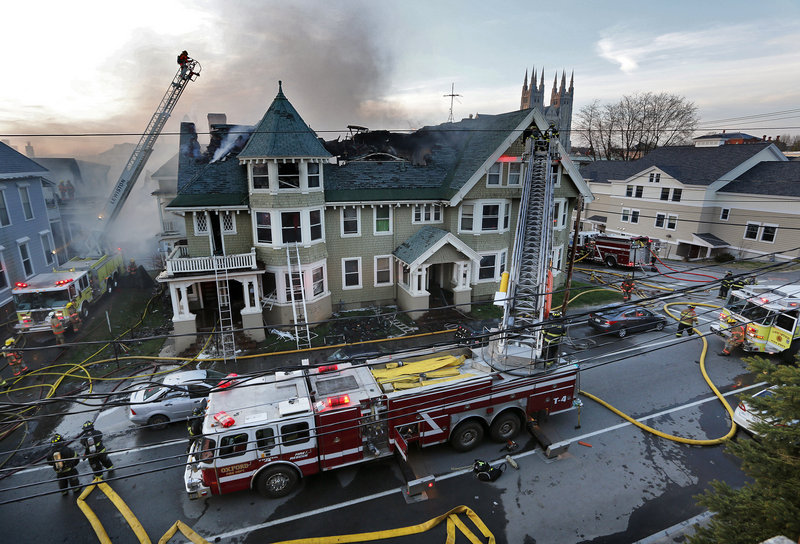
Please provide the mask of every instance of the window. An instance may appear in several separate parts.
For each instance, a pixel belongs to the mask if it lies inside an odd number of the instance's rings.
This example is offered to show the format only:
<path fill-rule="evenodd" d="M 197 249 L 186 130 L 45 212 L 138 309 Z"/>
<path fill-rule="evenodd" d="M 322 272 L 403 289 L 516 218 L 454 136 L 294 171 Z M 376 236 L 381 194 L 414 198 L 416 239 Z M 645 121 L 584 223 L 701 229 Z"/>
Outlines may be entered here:
<path fill-rule="evenodd" d="M 758 233 L 760 225 L 759 223 L 752 223 L 748 222 L 745 231 L 744 235 L 744 239 L 756 240 L 758 236 Z"/>
<path fill-rule="evenodd" d="M 303 278 L 301 272 L 294 272 L 291 274 L 284 274 L 285 286 L 285 297 L 286 301 L 301 300 L 303 297 Z"/>
<path fill-rule="evenodd" d="M 11 222 L 6 203 L 5 198 L 5 192 L 0 190 L 0 226 L 10 226 Z"/>
<path fill-rule="evenodd" d="M 34 218 L 28 187 L 26 186 L 22 186 L 18 188 L 22 205 L 24 216 L 26 220 L 31 220 Z"/>
<path fill-rule="evenodd" d="M 473 231 L 473 214 L 474 206 L 471 204 L 463 204 L 460 210 L 461 214 L 460 225 L 460 231 Z"/>
<path fill-rule="evenodd" d="M 390 206 L 382 206 L 374 208 L 374 218 L 375 222 L 374 233 L 376 235 L 384 235 L 392 233 L 391 223 L 392 209 Z"/>
<path fill-rule="evenodd" d="M 678 217 L 675 215 L 668 215 L 667 218 L 667 226 L 666 228 L 670 230 L 675 230 L 677 225 L 677 221 Z"/>
<path fill-rule="evenodd" d="M 317 296 L 323 294 L 325 290 L 324 269 L 323 267 L 319 267 L 312 270 L 313 296 Z"/>
<path fill-rule="evenodd" d="M 554 184 L 556 188 L 560 187 L 561 175 L 561 170 L 558 163 L 551 163 L 551 174 Z"/>
<path fill-rule="evenodd" d="M 563 199 L 558 199 L 554 201 L 553 223 L 555 229 L 562 229 L 566 226 L 567 222 L 568 208 L 567 201 Z"/>
<path fill-rule="evenodd" d="M 682 189 L 678 188 L 674 188 L 672 194 L 672 201 L 676 202 L 680 202 L 681 201 L 682 193 Z"/>
<path fill-rule="evenodd" d="M 414 210 L 413 223 L 432 223 L 441 222 L 441 205 L 437 204 L 427 204 L 423 205 L 415 205 Z"/>
<path fill-rule="evenodd" d="M 510 219 L 510 203 L 506 203 L 504 206 L 503 225 L 503 230 L 507 230 L 509 229 Z"/>
<path fill-rule="evenodd" d="M 725 221 L 729 220 L 730 213 L 730 209 L 728 208 L 722 208 L 720 214 L 720 220 Z"/>
<path fill-rule="evenodd" d="M 207 235 L 209 231 L 208 230 L 208 218 L 205 212 L 194 212 L 194 225 L 195 235 Z"/>
<path fill-rule="evenodd" d="M 341 218 L 342 222 L 341 226 L 342 230 L 342 236 L 356 236 L 360 235 L 360 208 L 342 208 L 341 213 Z"/>
<path fill-rule="evenodd" d="M 482 205 L 482 214 L 481 231 L 497 231 L 499 228 L 499 212 L 500 208 L 499 205 L 493 204 Z"/>
<path fill-rule="evenodd" d="M 502 163 L 495 163 L 487 170 L 487 185 L 494 186 L 498 186 L 500 185 L 502 169 Z"/>
<path fill-rule="evenodd" d="M 0 289 L 6 289 L 9 285 L 6 270 L 4 259 L 2 257 L 2 252 L 0 252 Z"/>
<path fill-rule="evenodd" d="M 639 219 L 639 215 L 640 211 L 638 210 L 631 210 L 630 222 L 634 224 L 637 224 Z"/>
<path fill-rule="evenodd" d="M 660 181 L 660 173 L 650 173 L 649 176 L 649 182 L 652 183 L 659 183 Z"/>
<path fill-rule="evenodd" d="M 302 234 L 300 218 L 300 212 L 282 212 L 281 215 L 282 242 L 285 244 L 290 243 L 297 243 L 302 242 Z"/>
<path fill-rule="evenodd" d="M 628 185 L 626 188 L 626 197 L 632 197 L 633 195 L 634 186 Z"/>
<path fill-rule="evenodd" d="M 521 173 L 522 163 L 509 163 L 509 168 L 507 184 L 510 186 L 520 185 L 521 181 Z"/>
<path fill-rule="evenodd" d="M 479 280 L 494 280 L 495 276 L 495 271 L 497 259 L 496 253 L 482 256 L 479 264 L 478 277 Z"/>
<path fill-rule="evenodd" d="M 655 227 L 659 228 L 663 228 L 665 224 L 666 216 L 666 215 L 662 213 L 658 213 L 656 216 L 655 223 Z"/>
<path fill-rule="evenodd" d="M 45 260 L 46 265 L 52 265 L 54 262 L 54 254 L 52 245 L 50 239 L 50 235 L 48 232 L 40 233 Z"/>
<path fill-rule="evenodd" d="M 236 223 L 234 218 L 234 214 L 230 212 L 223 212 L 220 216 L 220 220 L 223 233 L 228 234 L 236 234 Z"/>
<path fill-rule="evenodd" d="M 310 438 L 309 426 L 307 422 L 301 422 L 297 423 L 284 425 L 281 428 L 281 441 L 283 446 L 288 446 L 306 441 Z"/>
<path fill-rule="evenodd" d="M 307 163 L 307 183 L 309 189 L 316 188 L 320 188 L 320 165 L 317 163 Z"/>
<path fill-rule="evenodd" d="M 278 185 L 279 189 L 298 189 L 300 186 L 299 168 L 297 163 L 278 163 Z"/>
<path fill-rule="evenodd" d="M 777 230 L 777 225 L 763 225 L 760 240 L 763 242 L 773 243 L 775 241 Z"/>
<path fill-rule="evenodd" d="M 310 237 L 311 241 L 323 239 L 322 229 L 321 214 L 321 210 L 312 210 L 309 212 L 310 226 Z"/>
<path fill-rule="evenodd" d="M 563 246 L 557 246 L 553 248 L 551 268 L 554 275 L 562 272 L 563 268 Z"/>
<path fill-rule="evenodd" d="M 24 271 L 26 277 L 33 275 L 33 268 L 30 255 L 28 245 L 28 241 L 19 243 L 19 249 Z"/>
<path fill-rule="evenodd" d="M 247 451 L 248 441 L 248 437 L 247 433 L 241 433 L 234 435 L 229 435 L 221 438 L 220 443 L 219 458 L 228 458 L 240 455 Z"/>
<path fill-rule="evenodd" d="M 343 289 L 350 289 L 361 288 L 361 258 L 342 259 Z"/>
<path fill-rule="evenodd" d="M 635 197 L 638 198 L 642 198 L 643 194 L 643 186 L 636 186 L 635 189 Z"/>
<path fill-rule="evenodd" d="M 268 298 L 273 299 L 277 299 L 277 282 L 276 273 L 267 271 L 264 275 L 263 287 L 262 287 L 264 295 Z"/>
<path fill-rule="evenodd" d="M 630 216 L 630 209 L 627 209 L 623 208 L 621 218 L 621 222 L 629 222 Z"/>
<path fill-rule="evenodd" d="M 661 189 L 660 200 L 664 201 L 668 201 L 669 199 L 670 189 L 665 187 Z"/>
<path fill-rule="evenodd" d="M 269 178 L 268 165 L 264 164 L 257 165 L 253 165 L 253 185 L 254 189 L 269 189 Z"/>
<path fill-rule="evenodd" d="M 392 284 L 392 260 L 391 256 L 375 256 L 375 286 L 387 285 Z"/>
<path fill-rule="evenodd" d="M 276 442 L 274 434 L 274 430 L 271 428 L 266 428 L 262 429 L 258 429 L 255 434 L 257 448 L 260 450 L 269 450 L 273 448 L 276 444 Z"/>
<path fill-rule="evenodd" d="M 271 244 L 273 241 L 271 223 L 271 216 L 270 212 L 256 212 L 256 234 L 257 242 L 260 243 Z"/>

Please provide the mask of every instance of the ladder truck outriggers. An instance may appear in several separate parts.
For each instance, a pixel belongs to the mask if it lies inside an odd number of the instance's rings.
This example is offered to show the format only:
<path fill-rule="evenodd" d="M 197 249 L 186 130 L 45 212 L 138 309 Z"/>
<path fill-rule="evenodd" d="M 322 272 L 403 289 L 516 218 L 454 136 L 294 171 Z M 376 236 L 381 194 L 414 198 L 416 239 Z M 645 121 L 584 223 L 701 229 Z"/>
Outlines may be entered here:
<path fill-rule="evenodd" d="M 125 267 L 120 249 L 107 250 L 105 237 L 111 225 L 118 216 L 152 152 L 156 141 L 188 83 L 197 79 L 201 70 L 199 63 L 183 52 L 178 58 L 179 68 L 125 166 L 98 219 L 103 222 L 101 227 L 94 230 L 85 244 L 84 255 L 75 257 L 56 267 L 50 272 L 38 274 L 24 281 L 16 282 L 12 292 L 17 313 L 16 329 L 21 332 L 38 332 L 51 330 L 48 316 L 52 311 L 59 320 L 69 323 L 67 307 L 68 302 L 84 317 L 88 317 L 90 305 L 115 287 Z"/>
<path fill-rule="evenodd" d="M 486 435 L 497 442 L 511 441 L 531 420 L 573 409 L 578 389 L 578 366 L 560 361 L 547 367 L 541 359 L 541 320 L 546 315 L 544 287 L 550 255 L 553 185 L 549 171 L 558 140 L 537 132 L 531 146 L 513 262 L 518 264 L 511 276 L 512 292 L 498 297 L 506 309 L 507 328 L 495 331 L 487 346 L 438 348 L 405 354 L 388 355 L 359 364 L 343 363 L 313 367 L 306 361 L 296 369 L 259 377 L 232 377 L 211 391 L 202 425 L 202 436 L 192 443 L 184 475 L 185 489 L 192 500 L 249 489 L 274 498 L 288 495 L 302 479 L 317 473 L 395 455 L 407 460 L 409 448 L 448 443 L 458 452 L 467 452 L 479 444 Z M 410 481 L 407 493 L 412 494 Z"/>

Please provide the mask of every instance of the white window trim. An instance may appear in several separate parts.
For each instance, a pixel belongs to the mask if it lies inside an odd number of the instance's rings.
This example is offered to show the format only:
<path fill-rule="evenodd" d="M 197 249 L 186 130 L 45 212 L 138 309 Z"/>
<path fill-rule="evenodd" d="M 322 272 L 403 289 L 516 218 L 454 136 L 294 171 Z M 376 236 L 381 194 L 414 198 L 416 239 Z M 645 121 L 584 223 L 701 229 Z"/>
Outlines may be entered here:
<path fill-rule="evenodd" d="M 24 278 L 27 279 L 33 276 L 36 272 L 35 267 L 33 261 L 33 257 L 30 251 L 29 239 L 30 238 L 27 237 L 17 240 L 17 247 L 20 258 L 20 267 L 24 275 Z M 25 247 L 28 254 L 28 259 L 32 273 L 28 274 L 25 272 L 24 259 L 22 255 L 21 249 L 24 244 Z"/>
<path fill-rule="evenodd" d="M 256 193 L 276 193 L 273 189 L 273 179 L 277 179 L 277 164 L 273 162 L 259 163 L 257 164 L 252 162 L 248 164 L 248 182 L 251 192 Z M 261 167 L 266 166 L 268 171 L 267 176 L 267 187 L 256 188 L 254 182 L 254 167 L 258 166 Z"/>
<path fill-rule="evenodd" d="M 777 237 L 777 233 L 779 226 L 778 224 L 763 223 L 760 227 L 759 232 L 758 241 L 764 243 L 770 244 L 774 244 Z M 775 229 L 775 233 L 774 238 L 772 241 L 765 240 L 763 239 L 765 227 L 771 227 Z"/>
<path fill-rule="evenodd" d="M 722 221 L 728 221 L 730 217 L 730 213 L 731 209 L 729 208 L 721 208 L 720 215 L 719 219 Z M 727 217 L 723 217 L 726 210 L 727 212 Z"/>
<path fill-rule="evenodd" d="M 393 257 L 390 253 L 389 255 L 375 255 L 373 261 L 373 265 L 374 287 L 383 287 L 390 286 L 394 284 L 394 268 Z M 388 282 L 382 283 L 378 283 L 378 259 L 382 258 L 389 259 L 389 278 Z"/>
<path fill-rule="evenodd" d="M 30 221 L 35 220 L 36 216 L 33 209 L 33 202 L 30 193 L 28 184 L 18 184 L 18 191 L 20 198 L 20 208 L 23 213 L 23 217 L 26 221 Z M 31 217 L 26 217 L 25 212 L 24 200 L 22 197 L 23 190 L 27 196 L 28 205 L 30 206 Z"/>
<path fill-rule="evenodd" d="M 630 221 L 628 221 L 632 224 L 639 224 L 639 220 L 641 216 L 641 213 L 639 209 L 631 209 L 630 212 Z M 636 221 L 632 220 L 634 219 L 634 213 L 636 214 L 635 219 L 636 217 Z"/>
<path fill-rule="evenodd" d="M 679 216 L 674 214 L 667 214 L 667 219 L 665 225 L 666 230 L 670 230 L 674 231 L 677 230 L 677 225 L 679 218 Z M 675 226 L 670 228 L 669 226 L 670 220 L 670 218 L 674 218 L 674 220 Z"/>
<path fill-rule="evenodd" d="M 657 213 L 654 222 L 654 228 L 662 228 L 660 229 L 666 228 L 667 220 L 667 214 L 663 213 Z M 662 224 L 660 227 L 658 224 L 658 220 L 660 216 L 663 220 L 662 219 Z"/>
<path fill-rule="evenodd" d="M 412 224 L 440 224 L 444 222 L 444 206 L 440 203 L 428 203 L 424 204 L 416 204 L 412 206 Z M 424 209 L 427 205 L 431 207 L 431 215 L 432 219 L 429 221 L 424 220 Z M 433 218 L 436 207 L 438 206 L 440 219 L 438 220 L 433 219 Z M 421 208 L 421 217 L 420 221 L 416 221 L 416 212 L 417 208 Z"/>
<path fill-rule="evenodd" d="M 761 227 L 761 223 L 748 221 L 745 226 L 743 234 L 743 240 L 758 241 L 760 240 Z M 756 229 L 755 236 L 749 239 L 746 235 L 748 230 L 751 225 L 755 225 L 757 227 Z"/>
<path fill-rule="evenodd" d="M 313 192 L 319 192 L 323 191 L 324 184 L 323 179 L 323 166 L 321 163 L 314 161 L 303 161 L 300 166 L 301 186 L 304 193 Z M 318 176 L 319 182 L 319 187 L 310 187 L 308 183 L 309 176 L 308 171 L 308 164 L 318 164 L 319 168 Z"/>
<path fill-rule="evenodd" d="M 236 213 L 232 211 L 220 211 L 219 214 L 220 226 L 221 234 L 226 235 L 237 235 L 237 228 Z M 226 230 L 224 227 L 223 215 L 227 215 L 230 217 L 232 228 L 231 230 Z"/>
<path fill-rule="evenodd" d="M 393 235 L 393 214 L 393 206 L 389 205 L 377 205 L 373 207 L 373 234 L 376 236 Z M 389 210 L 389 231 L 377 231 L 377 222 L 378 221 L 377 214 L 379 209 L 383 209 L 386 208 Z"/>
<path fill-rule="evenodd" d="M 480 277 L 480 260 L 477 261 L 472 268 L 473 270 L 473 283 L 495 283 L 499 281 L 501 275 L 500 270 L 505 270 L 506 263 L 504 262 L 503 258 L 507 259 L 507 249 L 502 250 L 481 252 L 477 254 L 481 257 L 493 255 L 495 258 L 494 272 L 493 277 L 481 279 Z"/>
<path fill-rule="evenodd" d="M 340 209 L 340 233 L 342 238 L 360 237 L 362 232 L 361 223 L 361 207 L 344 207 Z M 345 209 L 355 209 L 356 213 L 357 233 L 345 233 L 344 228 L 345 220 L 344 215 Z"/>
<path fill-rule="evenodd" d="M 307 294 L 307 301 L 312 301 L 317 300 L 329 295 L 327 267 L 325 260 L 309 265 L 307 265 L 310 280 L 309 283 L 309 290 Z M 318 295 L 314 295 L 314 282 L 313 273 L 316 268 L 321 268 L 323 276 L 323 291 Z"/>
<path fill-rule="evenodd" d="M 348 257 L 341 259 L 341 285 L 343 290 L 349 290 L 362 289 L 363 285 L 363 278 L 362 257 Z M 348 286 L 346 284 L 346 280 L 345 261 L 353 261 L 355 260 L 358 264 L 358 277 L 359 281 L 358 285 Z"/>
<path fill-rule="evenodd" d="M 256 247 L 284 248 L 287 245 L 293 246 L 296 242 L 290 242 L 286 245 L 283 241 L 283 220 L 282 213 L 300 213 L 300 219 L 301 241 L 296 243 L 303 247 L 309 247 L 326 241 L 324 208 L 312 207 L 314 208 L 298 208 L 265 209 L 251 208 L 251 218 L 253 242 Z M 257 213 L 270 213 L 271 225 L 272 243 L 258 241 Z M 311 220 L 310 216 L 312 211 L 320 211 L 321 239 L 311 240 Z"/>
<path fill-rule="evenodd" d="M 475 215 L 476 205 L 474 201 L 463 201 L 459 207 L 457 231 L 459 233 L 475 233 Z M 468 205 L 472 207 L 472 229 L 462 229 L 463 205 Z"/>
<path fill-rule="evenodd" d="M 285 194 L 306 192 L 308 191 L 307 182 L 302 174 L 301 163 L 294 161 L 290 161 L 279 161 L 275 162 L 275 171 L 274 169 L 275 177 L 275 186 L 278 193 Z M 279 168 L 281 164 L 295 164 L 297 167 L 298 187 L 280 188 L 280 181 Z M 272 178 L 273 170 L 270 168 L 270 187 L 273 187 Z M 305 189 L 304 186 L 304 180 L 305 182 Z"/>
<path fill-rule="evenodd" d="M 1 288 L 0 291 L 11 288 L 12 286 L 9 279 L 5 260 L 4 256 L 5 248 L 4 246 L 0 246 L 0 273 L 5 280 L 5 287 Z"/>
<path fill-rule="evenodd" d="M 322 243 L 326 241 L 325 222 L 325 217 L 324 208 L 310 208 L 304 212 L 307 217 L 307 224 L 303 222 L 303 228 L 307 228 L 308 234 L 307 238 L 309 242 L 305 246 L 307 247 L 318 243 Z M 313 211 L 318 211 L 320 216 L 320 221 L 321 237 L 318 239 L 312 239 L 311 232 L 312 225 L 310 216 Z M 306 239 L 304 231 L 304 240 Z M 301 221 L 303 221 L 302 216 L 301 217 Z"/>
<path fill-rule="evenodd" d="M 488 168 L 487 167 L 486 174 L 486 187 L 496 188 L 497 187 L 501 187 L 503 184 L 503 174 L 504 172 L 503 163 L 499 162 L 496 162 Z M 497 183 L 489 183 L 490 175 L 497 175 Z M 491 172 L 491 169 L 495 167 L 499 167 L 499 172 Z"/>
<path fill-rule="evenodd" d="M 551 269 L 553 276 L 557 276 L 563 272 L 564 264 L 564 247 L 560 245 L 553 247 L 552 256 L 552 264 Z"/>
<path fill-rule="evenodd" d="M 559 209 L 560 213 L 558 218 L 555 217 L 555 212 L 556 210 L 554 205 L 554 230 L 562 230 L 567 227 L 568 219 L 568 203 L 567 199 L 562 198 L 554 199 L 554 204 L 557 203 L 559 204 Z"/>
<path fill-rule="evenodd" d="M 323 298 L 329 295 L 327 265 L 325 260 L 321 260 L 313 263 L 301 265 L 300 276 L 305 296 L 306 302 L 312 302 Z M 284 266 L 282 267 L 266 267 L 264 271 L 274 275 L 276 284 L 276 289 L 274 298 L 270 299 L 280 305 L 291 304 L 291 299 L 285 296 L 289 287 L 286 281 L 286 276 L 289 272 L 288 267 Z M 323 290 L 321 294 L 315 296 L 313 293 L 314 288 L 313 271 L 318 268 L 322 268 L 323 274 Z M 270 293 L 263 293 L 263 297 L 267 297 Z M 262 283 L 261 290 L 265 287 Z M 294 269 L 293 273 L 298 273 Z"/>
<path fill-rule="evenodd" d="M 6 214 L 8 217 L 8 224 L 4 225 L 0 222 L 0 228 L 11 226 L 13 223 L 7 200 L 5 197 L 5 190 L 0 188 L 0 199 L 2 199 L 2 207 L 6 210 Z"/>
<path fill-rule="evenodd" d="M 670 196 L 669 201 L 672 202 L 680 202 L 683 198 L 683 189 L 679 187 L 677 188 L 672 188 L 670 192 Z M 675 197 L 676 191 L 680 191 L 680 199 L 676 200 L 675 201 Z"/>
<path fill-rule="evenodd" d="M 561 187 L 562 169 L 560 164 L 554 164 L 551 164 L 551 168 L 554 168 L 553 176 L 554 178 L 554 188 L 558 188 Z"/>
<path fill-rule="evenodd" d="M 276 238 L 275 233 L 275 222 L 271 210 L 259 209 L 252 209 L 251 220 L 253 231 L 253 242 L 256 247 L 274 247 Z M 265 213 L 270 215 L 270 229 L 272 242 L 261 242 L 258 237 L 258 229 L 257 214 L 260 213 Z"/>
<path fill-rule="evenodd" d="M 45 237 L 51 249 L 49 253 L 42 242 L 42 247 L 45 260 L 45 265 L 50 266 L 56 263 L 56 256 L 53 252 L 55 247 L 51 232 L 48 230 L 44 230 L 39 232 L 39 233 L 43 243 Z"/>
<path fill-rule="evenodd" d="M 623 208 L 621 212 L 620 221 L 620 222 L 625 223 L 629 223 L 630 221 L 630 214 L 631 210 L 628 208 Z"/>
<path fill-rule="evenodd" d="M 509 166 L 508 173 L 506 178 L 507 186 L 512 187 L 518 187 L 522 185 L 524 168 L 523 164 L 520 159 L 519 161 L 516 160 L 508 163 Z M 517 183 L 511 183 L 511 165 L 519 165 L 519 175 Z"/>
<path fill-rule="evenodd" d="M 511 227 L 511 221 L 513 213 L 512 201 L 505 199 L 483 199 L 483 200 L 464 201 L 459 208 L 457 230 L 458 233 L 467 233 L 475 235 L 504 233 L 509 231 Z M 488 205 L 494 205 L 498 206 L 498 225 L 497 229 L 491 230 L 483 230 L 482 226 L 483 222 L 483 208 Z M 462 212 L 464 204 L 473 206 L 472 230 L 465 230 L 461 228 L 462 222 Z M 506 222 L 506 205 L 509 205 L 508 227 L 505 226 Z"/>
<path fill-rule="evenodd" d="M 203 211 L 204 212 L 193 212 L 193 216 L 194 236 L 206 236 L 210 233 L 209 227 L 209 223 L 210 219 L 207 212 Z M 202 215 L 205 219 L 205 229 L 200 231 L 199 227 L 198 222 L 198 217 Z"/>

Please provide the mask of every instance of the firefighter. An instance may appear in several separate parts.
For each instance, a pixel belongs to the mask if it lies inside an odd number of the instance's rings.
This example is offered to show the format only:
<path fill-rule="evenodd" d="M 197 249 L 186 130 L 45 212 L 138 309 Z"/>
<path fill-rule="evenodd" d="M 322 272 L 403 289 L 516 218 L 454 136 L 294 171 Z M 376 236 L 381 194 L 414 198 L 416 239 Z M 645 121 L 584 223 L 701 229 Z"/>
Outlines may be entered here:
<path fill-rule="evenodd" d="M 113 464 L 108 455 L 103 440 L 102 432 L 94 428 L 92 421 L 86 421 L 83 425 L 83 429 L 80 441 L 84 448 L 84 458 L 87 459 L 94 473 L 95 477 L 102 478 L 104 466 L 110 473 L 113 468 Z"/>
<path fill-rule="evenodd" d="M 698 319 L 695 309 L 695 304 L 689 304 L 687 309 L 683 310 L 680 315 L 678 329 L 676 333 L 676 337 L 682 337 L 684 330 L 688 329 L 688 333 L 691 337 L 694 333 L 693 327 L 697 325 Z"/>
<path fill-rule="evenodd" d="M 76 333 L 79 331 L 82 323 L 79 313 L 75 307 L 74 302 L 69 302 L 66 307 L 68 311 L 69 315 L 69 319 L 73 332 Z"/>
<path fill-rule="evenodd" d="M 66 200 L 67 196 L 67 188 L 65 185 L 63 180 L 59 182 L 58 187 L 58 188 L 60 195 L 61 200 Z"/>
<path fill-rule="evenodd" d="M 13 349 L 16 341 L 13 337 L 6 340 L 5 345 L 3 350 L 3 354 L 6 359 L 7 363 L 12 370 L 14 377 L 18 377 L 29 370 L 25 364 L 21 353 Z"/>
<path fill-rule="evenodd" d="M 739 290 L 743 289 L 746 284 L 746 282 L 744 278 L 740 277 L 737 278 L 732 280 L 731 285 L 731 289 L 734 290 Z"/>
<path fill-rule="evenodd" d="M 624 301 L 626 302 L 630 301 L 631 295 L 634 289 L 634 285 L 633 275 L 629 274 L 623 281 L 621 285 L 621 289 Z"/>
<path fill-rule="evenodd" d="M 51 311 L 48 315 L 49 323 L 58 344 L 60 345 L 65 343 L 64 337 L 65 327 L 63 321 L 56 316 L 55 312 Z"/>
<path fill-rule="evenodd" d="M 199 439 L 202 435 L 203 423 L 206 411 L 205 401 L 202 404 L 194 409 L 190 418 L 187 419 L 187 429 L 189 436 L 189 443 L 187 449 L 187 453 L 195 441 Z"/>
<path fill-rule="evenodd" d="M 726 299 L 729 291 L 733 283 L 732 273 L 729 269 L 721 281 L 718 296 L 717 298 Z"/>
<path fill-rule="evenodd" d="M 71 200 L 75 199 L 74 198 L 75 192 L 75 188 L 71 182 L 71 180 L 67 180 L 65 186 L 66 191 L 68 199 Z"/>
<path fill-rule="evenodd" d="M 552 310 L 549 317 L 550 322 L 543 327 L 544 342 L 543 357 L 545 361 L 545 366 L 550 366 L 555 363 L 558 355 L 558 350 L 562 339 L 565 334 L 565 329 L 562 319 L 562 313 L 558 310 Z"/>
<path fill-rule="evenodd" d="M 189 59 L 187 50 L 183 50 L 178 56 L 177 58 L 177 62 L 179 66 L 183 67 L 187 64 Z"/>
<path fill-rule="evenodd" d="M 81 490 L 76 467 L 79 463 L 79 459 L 75 451 L 66 444 L 60 434 L 55 434 L 51 440 L 51 450 L 47 457 L 47 463 L 51 465 L 56 473 L 61 491 L 62 495 L 67 495 L 70 487 L 77 495 Z"/>
<path fill-rule="evenodd" d="M 729 356 L 732 350 L 744 343 L 745 335 L 744 325 L 739 325 L 734 318 L 728 318 L 727 322 L 730 326 L 729 331 L 729 335 L 726 340 L 725 346 L 719 355 L 724 356 Z"/>

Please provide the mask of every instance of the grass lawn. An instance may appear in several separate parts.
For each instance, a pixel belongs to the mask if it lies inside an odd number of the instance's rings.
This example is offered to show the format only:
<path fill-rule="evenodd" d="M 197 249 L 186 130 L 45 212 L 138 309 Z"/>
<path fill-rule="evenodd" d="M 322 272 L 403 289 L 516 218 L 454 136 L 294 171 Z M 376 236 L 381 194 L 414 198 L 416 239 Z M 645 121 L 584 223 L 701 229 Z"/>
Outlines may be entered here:
<path fill-rule="evenodd" d="M 572 281 L 569 294 L 570 301 L 568 307 L 569 308 L 600 305 L 608 303 L 617 303 L 622 302 L 622 296 L 620 291 L 599 290 L 595 291 L 592 290 L 604 288 L 602 285 L 591 283 Z M 561 307 L 563 303 L 564 293 L 563 288 L 553 294 L 552 307 L 557 308 Z"/>

